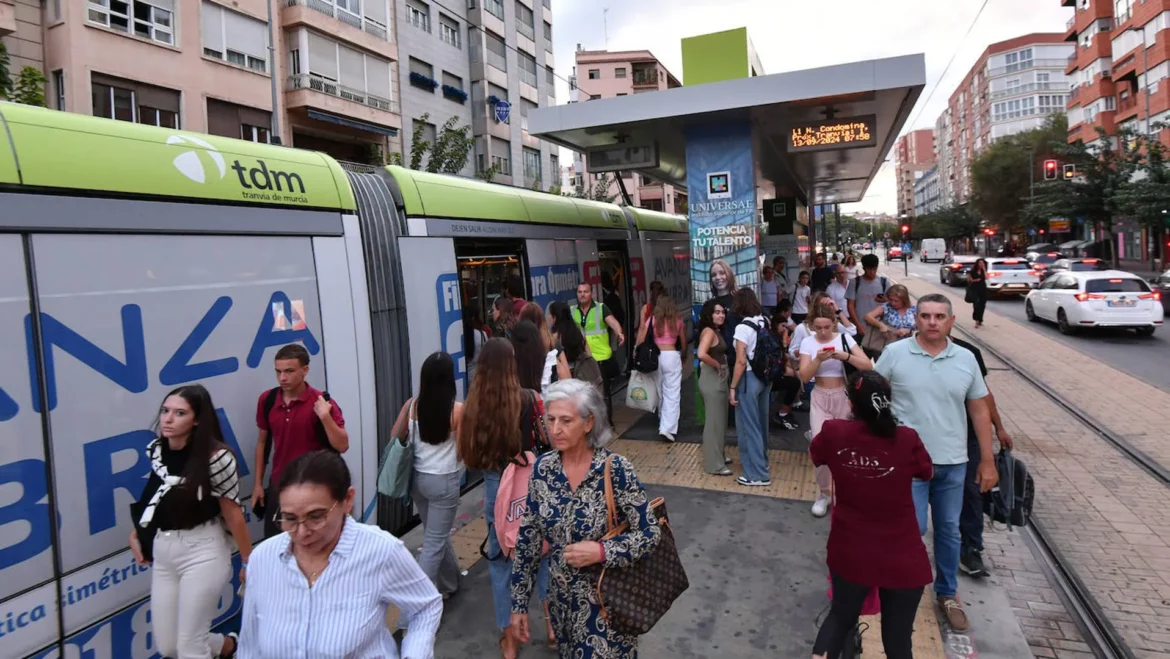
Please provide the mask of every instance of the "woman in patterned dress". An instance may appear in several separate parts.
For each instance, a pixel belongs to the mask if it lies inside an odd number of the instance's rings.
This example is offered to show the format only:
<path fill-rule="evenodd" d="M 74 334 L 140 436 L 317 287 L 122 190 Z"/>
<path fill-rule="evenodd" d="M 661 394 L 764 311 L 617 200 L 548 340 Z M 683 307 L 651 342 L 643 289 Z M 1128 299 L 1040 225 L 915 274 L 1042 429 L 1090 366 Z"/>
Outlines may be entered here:
<path fill-rule="evenodd" d="M 649 506 L 649 501 L 628 460 L 603 448 L 614 435 L 606 421 L 605 404 L 594 386 L 579 380 L 565 380 L 552 384 L 545 399 L 550 440 L 555 450 L 537 459 L 529 486 L 528 505 L 521 522 L 512 573 L 512 617 L 510 629 L 521 643 L 529 642 L 528 604 L 544 540 L 549 543 L 550 580 L 548 601 L 561 659 L 632 659 L 636 656 L 637 638 L 611 629 L 603 615 L 595 587 L 600 565 L 618 567 L 632 564 L 653 549 L 661 538 L 661 530 Z M 604 483 L 605 464 L 612 455 L 612 484 L 619 520 L 630 525 L 627 533 L 602 541 L 608 530 Z"/>

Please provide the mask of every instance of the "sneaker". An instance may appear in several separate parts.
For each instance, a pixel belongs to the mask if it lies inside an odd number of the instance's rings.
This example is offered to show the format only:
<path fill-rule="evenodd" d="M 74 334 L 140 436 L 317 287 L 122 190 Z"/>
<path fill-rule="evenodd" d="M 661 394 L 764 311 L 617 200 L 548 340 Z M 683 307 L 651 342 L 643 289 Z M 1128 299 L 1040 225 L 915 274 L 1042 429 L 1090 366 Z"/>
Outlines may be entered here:
<path fill-rule="evenodd" d="M 980 552 L 972 550 L 962 552 L 960 562 L 960 570 L 969 577 L 976 578 L 982 578 L 991 576 L 985 565 Z"/>
<path fill-rule="evenodd" d="M 950 627 L 957 632 L 966 632 L 969 627 L 968 619 L 962 605 L 956 597 L 950 597 L 940 596 L 937 598 L 938 604 L 944 615 Z"/>
<path fill-rule="evenodd" d="M 831 502 L 829 498 L 823 494 L 819 494 L 811 509 L 813 515 L 818 518 L 826 516 L 829 510 Z"/>
<path fill-rule="evenodd" d="M 672 443 L 676 441 L 674 435 L 668 432 L 660 432 L 660 436 L 665 440 Z"/>
<path fill-rule="evenodd" d="M 724 463 L 727 464 L 731 464 L 732 462 L 732 458 L 728 457 L 724 457 Z"/>
<path fill-rule="evenodd" d="M 791 431 L 797 430 L 800 426 L 792 419 L 791 414 L 786 415 L 778 415 L 775 419 L 778 424 L 786 430 Z"/>
<path fill-rule="evenodd" d="M 750 480 L 744 476 L 739 476 L 736 481 L 739 485 L 752 487 L 757 486 L 771 486 L 771 479 L 759 480 Z"/>
<path fill-rule="evenodd" d="M 725 467 L 718 471 L 711 474 L 717 476 L 728 476 L 733 474 L 732 470 Z"/>
<path fill-rule="evenodd" d="M 812 435 L 811 429 L 804 433 L 804 436 L 807 441 L 811 442 L 813 438 Z"/>

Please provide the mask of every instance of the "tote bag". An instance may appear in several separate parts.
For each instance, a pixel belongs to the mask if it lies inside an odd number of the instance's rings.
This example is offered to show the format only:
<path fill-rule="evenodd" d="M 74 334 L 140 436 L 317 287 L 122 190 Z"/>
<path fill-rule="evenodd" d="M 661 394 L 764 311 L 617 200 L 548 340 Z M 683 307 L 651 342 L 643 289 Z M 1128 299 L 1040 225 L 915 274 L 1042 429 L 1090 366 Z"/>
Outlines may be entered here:
<path fill-rule="evenodd" d="M 633 371 L 630 376 L 627 388 L 626 401 L 627 407 L 648 412 L 655 412 L 658 407 L 658 398 L 657 383 L 653 374 Z"/>

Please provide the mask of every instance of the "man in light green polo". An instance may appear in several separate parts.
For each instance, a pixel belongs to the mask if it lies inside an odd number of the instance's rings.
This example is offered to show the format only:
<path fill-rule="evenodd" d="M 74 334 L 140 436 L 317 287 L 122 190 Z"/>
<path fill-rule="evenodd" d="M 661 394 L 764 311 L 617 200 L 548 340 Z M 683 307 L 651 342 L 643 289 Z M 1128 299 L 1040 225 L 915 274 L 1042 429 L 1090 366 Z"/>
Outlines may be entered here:
<path fill-rule="evenodd" d="M 604 304 L 594 304 L 592 286 L 582 281 L 578 286 L 576 292 L 578 303 L 571 308 L 572 316 L 580 327 L 593 357 L 598 363 L 602 376 L 608 419 L 612 426 L 611 380 L 617 376 L 617 362 L 614 358 L 609 339 L 609 330 L 616 335 L 618 347 L 624 345 L 625 339 L 624 333 L 618 320 Z"/>
<path fill-rule="evenodd" d="M 918 298 L 916 318 L 917 336 L 887 345 L 874 369 L 892 382 L 892 408 L 899 422 L 917 431 L 935 466 L 932 480 L 913 482 L 913 496 L 921 534 L 926 533 L 928 504 L 934 525 L 935 587 L 938 603 L 951 627 L 959 633 L 968 629 L 968 618 L 956 596 L 961 542 L 959 527 L 967 469 L 967 414 L 971 416 L 980 448 L 980 461 L 976 477 L 982 491 L 989 491 L 998 481 L 992 448 L 991 418 L 987 400 L 989 393 L 974 355 L 953 343 L 948 337 L 955 319 L 950 299 L 936 293 Z"/>

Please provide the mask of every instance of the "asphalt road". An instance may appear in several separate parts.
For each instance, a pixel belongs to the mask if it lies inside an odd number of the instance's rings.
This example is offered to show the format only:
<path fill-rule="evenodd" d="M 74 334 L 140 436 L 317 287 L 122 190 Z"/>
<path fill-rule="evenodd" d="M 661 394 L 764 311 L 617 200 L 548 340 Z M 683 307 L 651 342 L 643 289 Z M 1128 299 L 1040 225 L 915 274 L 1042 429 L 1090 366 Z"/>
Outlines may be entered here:
<path fill-rule="evenodd" d="M 1025 314 L 1023 296 L 989 300 L 987 309 L 1017 322 L 1081 352 L 1091 359 L 1117 368 L 1166 391 L 1170 391 L 1170 327 L 1161 327 L 1150 338 L 1140 338 L 1130 331 L 1114 329 L 1086 330 L 1071 336 L 1062 335 L 1054 324 L 1028 322 Z M 939 281 L 939 263 L 923 264 L 915 260 L 908 262 L 910 276 L 920 278 L 942 289 L 948 288 Z M 896 279 L 903 271 L 902 264 L 896 261 L 887 266 L 883 265 Z M 1091 362 L 1086 362 L 1086 366 L 1091 368 Z M 968 309 L 960 313 L 969 313 Z"/>

